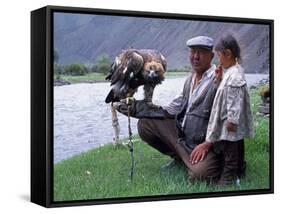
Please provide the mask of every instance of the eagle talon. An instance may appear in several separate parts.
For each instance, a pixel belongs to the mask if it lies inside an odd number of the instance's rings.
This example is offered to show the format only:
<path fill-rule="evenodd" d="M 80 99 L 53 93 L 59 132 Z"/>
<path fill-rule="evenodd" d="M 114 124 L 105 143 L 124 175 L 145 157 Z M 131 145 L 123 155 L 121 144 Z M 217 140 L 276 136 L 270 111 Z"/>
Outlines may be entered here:
<path fill-rule="evenodd" d="M 135 98 L 133 97 L 127 97 L 126 100 L 126 104 L 128 105 L 132 105 L 132 104 L 135 100 Z"/>
<path fill-rule="evenodd" d="M 126 97 L 125 99 L 121 99 L 120 102 L 125 104 L 128 105 L 128 106 L 133 104 L 134 101 L 135 103 L 135 98 L 133 97 Z"/>

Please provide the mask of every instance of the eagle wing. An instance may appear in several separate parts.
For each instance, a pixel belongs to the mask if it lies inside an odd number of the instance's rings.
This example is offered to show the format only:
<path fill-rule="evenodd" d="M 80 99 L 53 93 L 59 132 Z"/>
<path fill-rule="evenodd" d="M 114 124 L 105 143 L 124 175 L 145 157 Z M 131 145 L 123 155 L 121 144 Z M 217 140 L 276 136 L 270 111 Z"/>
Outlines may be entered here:
<path fill-rule="evenodd" d="M 167 66 L 167 62 L 165 57 L 161 54 L 160 55 L 160 59 L 162 63 L 164 69 L 166 72 Z"/>
<path fill-rule="evenodd" d="M 111 84 L 112 85 L 113 85 L 119 81 L 123 81 L 129 79 L 131 79 L 142 69 L 144 61 L 143 57 L 138 53 L 134 50 L 129 49 L 124 51 L 118 56 L 115 59 L 111 66 L 111 70 L 109 74 L 106 78 L 106 80 L 110 80 Z"/>
<path fill-rule="evenodd" d="M 121 54 L 117 56 L 111 66 L 111 70 L 106 79 L 110 81 L 113 87 L 108 95 L 106 99 L 106 103 L 112 102 L 114 99 L 115 101 L 114 97 L 123 97 L 127 92 L 129 88 L 130 80 L 131 80 L 141 71 L 143 67 L 144 61 L 143 57 L 133 49 L 129 49 L 122 52 Z"/>
<path fill-rule="evenodd" d="M 161 83 L 164 79 L 164 74 L 166 70 L 167 65 L 165 57 L 161 53 L 156 50 L 150 49 L 129 49 L 121 52 L 115 59 L 111 66 L 111 70 L 106 79 L 110 81 L 112 88 L 106 98 L 106 103 L 117 101 L 124 98 L 128 96 L 132 96 L 136 89 L 141 85 L 147 84 L 149 85 L 153 84 L 154 85 Z M 147 73 L 151 71 L 151 67 L 153 67 L 156 66 L 157 70 L 156 69 L 157 74 L 152 79 L 150 75 L 147 79 Z"/>

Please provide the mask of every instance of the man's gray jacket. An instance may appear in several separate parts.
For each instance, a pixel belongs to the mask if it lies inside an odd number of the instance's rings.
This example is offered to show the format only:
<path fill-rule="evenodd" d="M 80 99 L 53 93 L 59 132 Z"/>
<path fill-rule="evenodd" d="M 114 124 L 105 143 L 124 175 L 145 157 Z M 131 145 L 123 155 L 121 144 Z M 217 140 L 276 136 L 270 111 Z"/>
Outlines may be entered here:
<path fill-rule="evenodd" d="M 190 154 L 195 147 L 195 146 L 205 141 L 206 133 L 211 111 L 214 99 L 217 89 L 217 85 L 214 80 L 216 79 L 212 75 L 212 79 L 192 104 L 187 112 L 186 111 L 189 99 L 192 82 L 192 74 L 186 79 L 180 101 L 181 103 L 179 110 L 176 115 L 176 122 L 179 138 L 179 143 L 181 143 L 187 151 Z"/>

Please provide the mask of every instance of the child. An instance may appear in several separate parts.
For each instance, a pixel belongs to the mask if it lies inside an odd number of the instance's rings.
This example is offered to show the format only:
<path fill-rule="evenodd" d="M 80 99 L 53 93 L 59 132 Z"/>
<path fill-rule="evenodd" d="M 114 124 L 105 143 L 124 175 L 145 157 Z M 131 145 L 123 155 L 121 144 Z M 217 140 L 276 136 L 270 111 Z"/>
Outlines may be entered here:
<path fill-rule="evenodd" d="M 221 149 L 224 159 L 223 171 L 218 185 L 224 185 L 236 183 L 239 183 L 239 178 L 244 175 L 245 171 L 246 163 L 244 160 L 244 138 L 246 137 L 253 138 L 253 120 L 249 94 L 245 77 L 244 70 L 240 64 L 241 60 L 240 52 L 240 48 L 235 38 L 231 35 L 227 35 L 219 40 L 215 47 L 215 50 L 218 55 L 220 64 L 217 69 L 216 72 L 218 76 L 222 73 L 222 68 L 225 69 L 223 76 L 215 97 L 209 122 L 206 137 L 206 141 L 214 143 Z"/>

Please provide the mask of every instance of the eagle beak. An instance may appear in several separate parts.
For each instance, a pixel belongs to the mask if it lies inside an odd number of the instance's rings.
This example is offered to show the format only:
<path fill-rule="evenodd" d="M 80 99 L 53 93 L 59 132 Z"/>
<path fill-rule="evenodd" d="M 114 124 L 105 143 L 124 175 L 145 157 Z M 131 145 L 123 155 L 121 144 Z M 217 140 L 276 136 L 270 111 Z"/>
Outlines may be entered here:
<path fill-rule="evenodd" d="M 149 75 L 149 77 L 156 77 L 157 75 L 155 71 L 154 70 L 150 70 Z"/>

